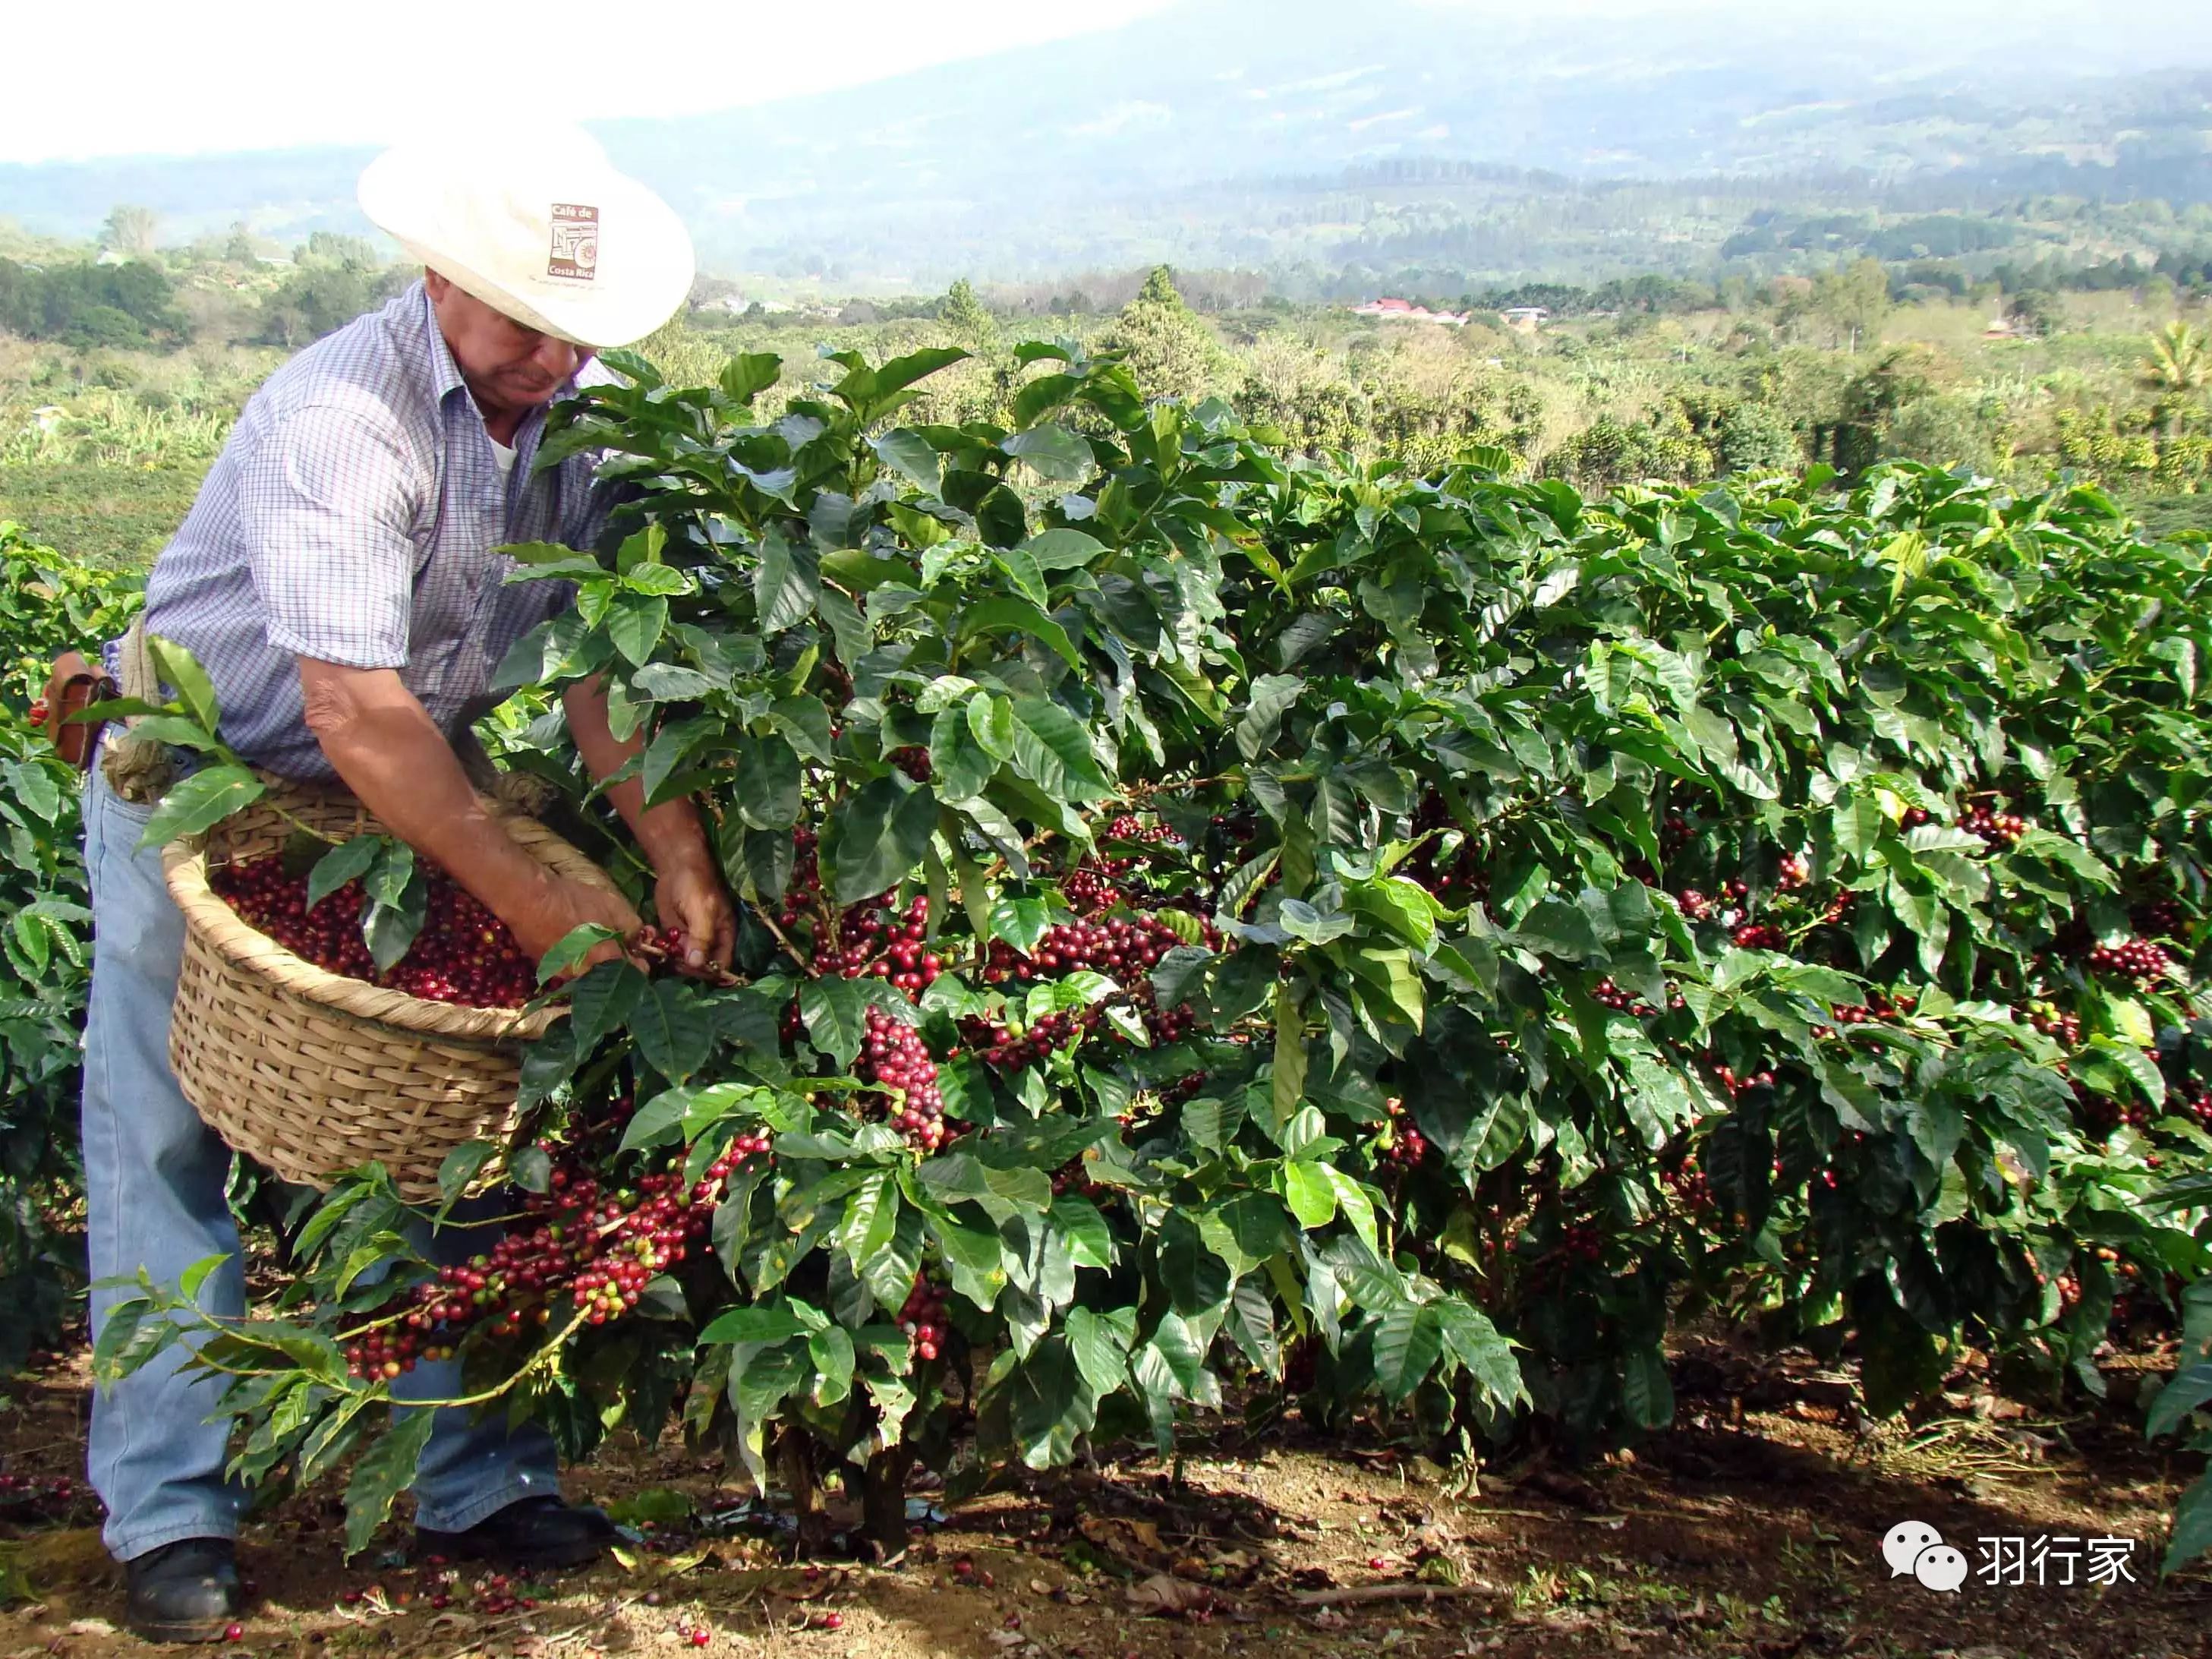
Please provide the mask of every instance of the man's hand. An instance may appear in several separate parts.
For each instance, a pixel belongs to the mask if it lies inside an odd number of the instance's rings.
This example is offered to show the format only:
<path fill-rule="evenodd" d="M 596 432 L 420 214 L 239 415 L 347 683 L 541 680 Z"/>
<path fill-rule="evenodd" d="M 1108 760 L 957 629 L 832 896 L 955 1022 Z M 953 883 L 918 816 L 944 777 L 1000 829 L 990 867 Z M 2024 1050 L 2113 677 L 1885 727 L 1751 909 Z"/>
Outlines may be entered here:
<path fill-rule="evenodd" d="M 708 968 L 727 971 L 734 949 L 735 918 L 720 877 L 706 860 L 702 845 L 700 856 L 676 860 L 659 873 L 656 889 L 656 906 L 663 927 L 679 927 L 684 938 L 685 954 L 681 965 L 695 972 Z"/>
<path fill-rule="evenodd" d="M 512 915 L 501 916 L 515 937 L 519 948 L 535 963 L 577 927 L 595 924 L 615 929 L 624 942 L 634 939 L 643 926 L 638 915 L 620 894 L 548 872 L 543 890 Z M 574 971 L 580 973 L 603 962 L 617 960 L 624 954 L 623 943 L 610 939 L 593 947 Z"/>
<path fill-rule="evenodd" d="M 656 905 L 662 927 L 681 929 L 685 939 L 685 958 L 680 965 L 695 973 L 728 969 L 734 947 L 734 915 L 696 805 L 686 798 L 646 807 L 641 782 L 633 776 L 605 788 L 606 796 L 633 830 L 658 873 Z M 570 685 L 562 696 L 571 733 L 591 775 L 602 780 L 617 771 L 642 745 L 642 734 L 619 740 L 611 734 L 605 694 L 596 679 Z"/>

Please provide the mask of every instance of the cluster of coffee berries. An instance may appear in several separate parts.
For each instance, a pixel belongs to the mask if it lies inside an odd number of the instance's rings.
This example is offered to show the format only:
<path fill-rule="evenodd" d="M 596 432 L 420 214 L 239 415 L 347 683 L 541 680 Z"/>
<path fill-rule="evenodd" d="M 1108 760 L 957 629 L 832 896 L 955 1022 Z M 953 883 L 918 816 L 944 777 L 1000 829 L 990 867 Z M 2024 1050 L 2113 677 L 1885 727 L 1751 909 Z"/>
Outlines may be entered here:
<path fill-rule="evenodd" d="M 1407 1116 L 1400 1100 L 1393 1098 L 1385 1103 L 1389 1120 L 1381 1149 L 1382 1158 L 1396 1167 L 1411 1169 L 1423 1162 L 1431 1146 Z"/>
<path fill-rule="evenodd" d="M 2027 820 L 2014 814 L 1996 811 L 1984 805 L 1972 807 L 1961 812 L 1958 820 L 1958 827 L 1975 835 L 1993 848 L 2013 847 L 2022 838 L 2031 826 Z"/>
<path fill-rule="evenodd" d="M 1774 1073 L 1769 1069 L 1763 1069 L 1740 1077 L 1730 1066 L 1716 1061 L 1714 1065 L 1715 1074 L 1731 1097 L 1752 1087 L 1772 1087 L 1776 1080 Z"/>
<path fill-rule="evenodd" d="M 2153 1118 L 2150 1108 L 2140 1101 L 2122 1102 L 2112 1097 L 2094 1092 L 2076 1079 L 2071 1083 L 2077 1107 L 2086 1123 L 2100 1134 L 2108 1133 L 2124 1125 L 2138 1129 L 2148 1128 Z"/>
<path fill-rule="evenodd" d="M 1706 1211 L 1713 1206 L 1714 1200 L 1707 1175 L 1690 1158 L 1679 1169 L 1662 1171 L 1662 1179 L 1680 1202 L 1693 1212 Z"/>
<path fill-rule="evenodd" d="M 1669 857 L 1687 846 L 1692 837 L 1692 830 L 1686 818 L 1679 813 L 1668 813 L 1664 817 L 1661 827 L 1659 838 L 1662 854 Z"/>
<path fill-rule="evenodd" d="M 2163 978 L 2171 971 L 2172 959 L 2163 947 L 2154 942 L 2137 937 L 2113 945 L 2099 945 L 2089 950 L 2084 961 L 2091 972 L 2144 982 Z"/>
<path fill-rule="evenodd" d="M 1915 806 L 1905 809 L 1902 816 L 1902 826 L 1908 829 L 1922 827 L 1932 821 L 1930 813 L 1925 809 Z"/>
<path fill-rule="evenodd" d="M 1784 854 L 1780 861 L 1777 885 L 1781 890 L 1796 890 L 1806 886 L 1811 882 L 1812 872 L 1809 861 L 1801 852 Z"/>
<path fill-rule="evenodd" d="M 335 974 L 376 983 L 425 1000 L 474 1006 L 510 1008 L 523 1006 L 536 991 L 536 969 L 506 927 L 489 909 L 441 872 L 429 872 L 424 921 L 412 945 L 389 970 L 378 971 L 360 927 L 367 899 L 358 882 L 348 882 L 310 909 L 307 902 L 307 878 L 289 872 L 282 856 L 273 855 L 221 866 L 210 873 L 210 885 L 240 917 L 295 955 Z"/>
<path fill-rule="evenodd" d="M 47 700 L 42 696 L 33 701 L 27 710 L 27 723 L 33 727 L 41 727 L 46 725 L 50 713 L 50 708 Z"/>
<path fill-rule="evenodd" d="M 1030 981 L 1089 969 L 1112 977 L 1135 977 L 1149 971 L 1170 951 L 1183 941 L 1174 928 L 1155 916 L 1145 915 L 1057 924 L 1045 929 L 1033 951 L 1024 955 L 1004 939 L 994 940 L 981 976 L 988 984 Z"/>
<path fill-rule="evenodd" d="M 1743 949 L 1779 951 L 1786 948 L 1788 942 L 1787 935 L 1780 927 L 1767 924 L 1747 923 L 1735 928 L 1730 936 L 1734 944 Z"/>
<path fill-rule="evenodd" d="M 927 782 L 932 775 L 932 760 L 929 750 L 926 746 L 915 745 L 895 750 L 885 757 L 889 763 L 916 782 Z"/>
<path fill-rule="evenodd" d="M 365 1331 L 347 1356 L 354 1375 L 372 1379 L 402 1375 L 418 1359 L 452 1358 L 454 1341 L 471 1326 L 507 1335 L 550 1322 L 554 1303 L 563 1297 L 592 1325 L 604 1324 L 635 1306 L 651 1279 L 685 1257 L 705 1236 L 728 1176 L 749 1158 L 772 1155 L 767 1135 L 744 1133 L 732 1141 L 695 1182 L 687 1185 L 678 1169 L 638 1176 L 633 1185 L 611 1191 L 572 1152 L 551 1169 L 546 1194 L 527 1195 L 524 1205 L 534 1224 L 515 1227 L 484 1254 L 441 1268 L 435 1279 L 416 1286 L 398 1331 Z"/>
<path fill-rule="evenodd" d="M 362 1328 L 340 1336 L 349 1375 L 358 1378 L 395 1380 L 412 1370 L 419 1360 L 436 1361 L 453 1358 L 453 1348 L 441 1342 L 423 1343 L 416 1331 L 378 1323 Z"/>
<path fill-rule="evenodd" d="M 1698 889 L 1683 889 L 1676 896 L 1684 915 L 1692 921 L 1705 921 L 1711 915 L 1714 907 L 1712 899 Z"/>
<path fill-rule="evenodd" d="M 8 1510 L 69 1505 L 77 1498 L 81 1488 L 69 1477 L 53 1479 L 0 1473 L 0 1510 Z"/>
<path fill-rule="evenodd" d="M 839 929 L 841 938 L 849 940 L 842 953 L 848 977 L 864 972 L 885 979 L 894 987 L 910 994 L 919 994 L 939 977 L 945 968 L 940 957 L 927 948 L 928 907 L 927 896 L 916 894 L 902 914 L 884 906 L 865 907 L 856 917 L 849 913 Z M 848 964 L 855 951 L 862 954 L 866 967 L 857 970 Z"/>
<path fill-rule="evenodd" d="M 963 1032 L 975 1045 L 979 1057 L 1002 1071 L 1018 1071 L 1041 1062 L 1061 1048 L 1079 1046 L 1103 1021 L 1103 1008 L 1097 1005 L 1080 1010 L 1065 1010 L 1046 1014 L 1025 1025 L 1012 1016 L 1004 1023 L 975 1018 L 963 1023 Z"/>
<path fill-rule="evenodd" d="M 943 1145 L 947 1133 L 938 1070 L 918 1030 L 904 1024 L 880 1007 L 868 1008 L 859 1076 L 883 1092 L 882 1107 L 885 1120 L 912 1146 L 925 1152 L 934 1152 Z"/>
<path fill-rule="evenodd" d="M 1592 998 L 1601 1006 L 1615 1012 L 1628 1012 L 1638 1018 L 1649 1016 L 1657 1012 L 1651 1006 L 1617 985 L 1610 975 L 1601 979 L 1591 992 Z"/>
<path fill-rule="evenodd" d="M 934 1360 L 939 1356 L 947 1332 L 947 1305 L 944 1290 L 924 1275 L 917 1275 L 896 1321 L 908 1340 L 915 1357 L 924 1361 Z"/>
<path fill-rule="evenodd" d="M 1571 1223 L 1562 1229 L 1557 1252 L 1568 1260 L 1591 1262 L 1600 1260 L 1603 1253 L 1603 1238 L 1601 1228 L 1594 1222 Z"/>
<path fill-rule="evenodd" d="M 1824 925 L 1835 926 L 1842 924 L 1851 914 L 1856 897 L 1855 894 L 1848 890 L 1837 893 L 1830 901 L 1822 914 L 1821 921 Z"/>
<path fill-rule="evenodd" d="M 821 894 L 817 836 L 813 830 L 801 827 L 793 832 L 793 864 L 781 897 L 776 920 L 786 928 L 796 926 L 811 910 Z"/>
<path fill-rule="evenodd" d="M 2185 924 L 2185 914 L 2179 903 L 2170 898 L 2146 901 L 2130 912 L 2130 920 L 2139 933 L 2146 937 L 2179 938 Z"/>
<path fill-rule="evenodd" d="M 1050 1173 L 1051 1189 L 1054 1198 L 1072 1194 L 1087 1197 L 1101 1189 L 1090 1175 L 1085 1159 L 1078 1156 Z"/>
<path fill-rule="evenodd" d="M 2062 1043 L 2069 1048 L 2078 1046 L 2081 1040 L 2082 1022 L 2079 1014 L 2060 1012 L 2052 1003 L 2039 1001 L 2031 1006 L 2029 1023 L 2038 1032 L 2057 1038 Z"/>

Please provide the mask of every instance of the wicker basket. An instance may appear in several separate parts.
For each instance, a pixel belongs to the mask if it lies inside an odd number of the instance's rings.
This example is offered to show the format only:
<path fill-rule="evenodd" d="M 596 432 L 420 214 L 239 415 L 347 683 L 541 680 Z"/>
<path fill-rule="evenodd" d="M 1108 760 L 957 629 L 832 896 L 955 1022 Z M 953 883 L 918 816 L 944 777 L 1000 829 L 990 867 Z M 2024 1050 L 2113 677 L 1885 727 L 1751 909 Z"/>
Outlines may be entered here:
<path fill-rule="evenodd" d="M 540 1035 L 562 1012 L 473 1008 L 435 1002 L 329 972 L 300 957 L 247 923 L 210 888 L 208 869 L 280 852 L 296 832 L 292 818 L 341 838 L 381 828 L 352 795 L 288 787 L 195 837 L 172 842 L 163 854 L 167 884 L 185 921 L 186 939 L 170 1030 L 169 1059 L 185 1097 L 225 1141 L 289 1180 L 322 1188 L 345 1170 L 380 1161 L 410 1201 L 436 1201 L 440 1164 L 456 1146 L 481 1138 L 504 1147 L 516 1129 L 520 1044 Z M 604 888 L 612 885 L 591 860 L 537 822 L 489 799 L 484 803 L 525 851 L 559 874 Z"/>

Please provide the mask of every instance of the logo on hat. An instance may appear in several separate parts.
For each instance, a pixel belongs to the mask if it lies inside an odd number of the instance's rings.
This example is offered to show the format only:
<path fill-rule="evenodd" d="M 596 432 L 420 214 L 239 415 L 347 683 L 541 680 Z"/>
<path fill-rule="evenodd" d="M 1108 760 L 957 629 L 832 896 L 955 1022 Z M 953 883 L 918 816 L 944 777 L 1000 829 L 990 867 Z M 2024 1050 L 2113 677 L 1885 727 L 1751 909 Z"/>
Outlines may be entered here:
<path fill-rule="evenodd" d="M 556 277 L 585 281 L 595 279 L 599 235 L 599 209 L 592 205 L 556 203 L 552 204 L 548 275 Z"/>

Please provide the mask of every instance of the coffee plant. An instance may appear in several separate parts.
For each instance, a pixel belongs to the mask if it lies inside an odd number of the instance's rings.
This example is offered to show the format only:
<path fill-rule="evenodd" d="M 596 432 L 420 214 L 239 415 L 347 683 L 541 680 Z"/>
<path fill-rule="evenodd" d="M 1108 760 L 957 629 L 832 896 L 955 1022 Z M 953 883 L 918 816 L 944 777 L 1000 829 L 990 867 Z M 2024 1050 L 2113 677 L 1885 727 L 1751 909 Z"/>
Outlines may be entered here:
<path fill-rule="evenodd" d="M 123 632 L 139 602 L 136 581 L 84 568 L 25 538 L 15 525 L 0 521 L 0 1297 L 17 1315 L 0 1325 L 0 1366 L 18 1364 L 30 1347 L 58 1338 L 83 1277 L 76 1121 L 89 935 L 76 775 L 26 719 L 58 652 Z"/>
<path fill-rule="evenodd" d="M 405 1255 L 380 1171 L 341 1183 L 300 1241 L 311 1268 L 272 1315 L 206 1333 L 252 1479 L 311 1480 L 363 1444 L 349 1494 L 357 1547 L 412 1471 L 428 1418 L 384 1419 L 390 1380 L 431 1347 L 464 1358 L 474 1400 L 541 1414 L 579 1456 L 617 1421 L 652 1433 L 670 1419 L 791 1492 L 812 1543 L 828 1478 L 860 1492 L 872 1540 L 895 1548 L 917 1462 L 962 1480 L 1133 1431 L 1168 1444 L 1187 1410 L 1291 1402 L 1324 1424 L 1381 1406 L 1437 1441 L 1599 1443 L 1669 1421 L 1668 1330 L 1713 1316 L 1858 1363 L 1871 1410 L 1904 1410 L 1978 1354 L 2025 1389 L 2100 1391 L 2111 1332 L 2173 1334 L 2185 1367 L 2149 1425 L 2164 1432 L 2212 1395 L 2206 1266 L 2212 1029 L 2198 1006 L 2206 888 L 2205 555 L 2139 540 L 2094 489 L 2021 496 L 1929 469 L 1583 499 L 1562 482 L 1512 483 L 1486 453 L 1437 473 L 1291 455 L 1219 404 L 1145 404 L 1117 362 L 1030 343 L 1012 427 L 897 423 L 939 351 L 873 366 L 844 353 L 770 424 L 750 414 L 778 363 L 740 356 L 711 388 L 665 386 L 641 361 L 568 407 L 551 454 L 597 447 L 629 499 L 602 549 L 515 548 L 510 580 L 573 582 L 577 602 L 514 652 L 501 678 L 533 694 L 597 677 L 649 799 L 699 798 L 745 917 L 732 983 L 659 972 L 665 934 L 572 981 L 568 1015 L 526 1059 L 537 1143 L 513 1161 L 524 1218 L 501 1250 L 443 1274 Z M 190 1291 L 145 1285 L 100 1334 L 101 1365 L 127 1368 L 192 1326 Z M 508 752 L 599 814 L 552 712 L 503 728 Z M 2212 1505 L 2198 1484 L 2168 1559 L 2203 1548 Z M 547 958 L 549 979 L 582 961 L 586 936 Z M 450 1161 L 458 1193 L 492 1149 Z"/>

